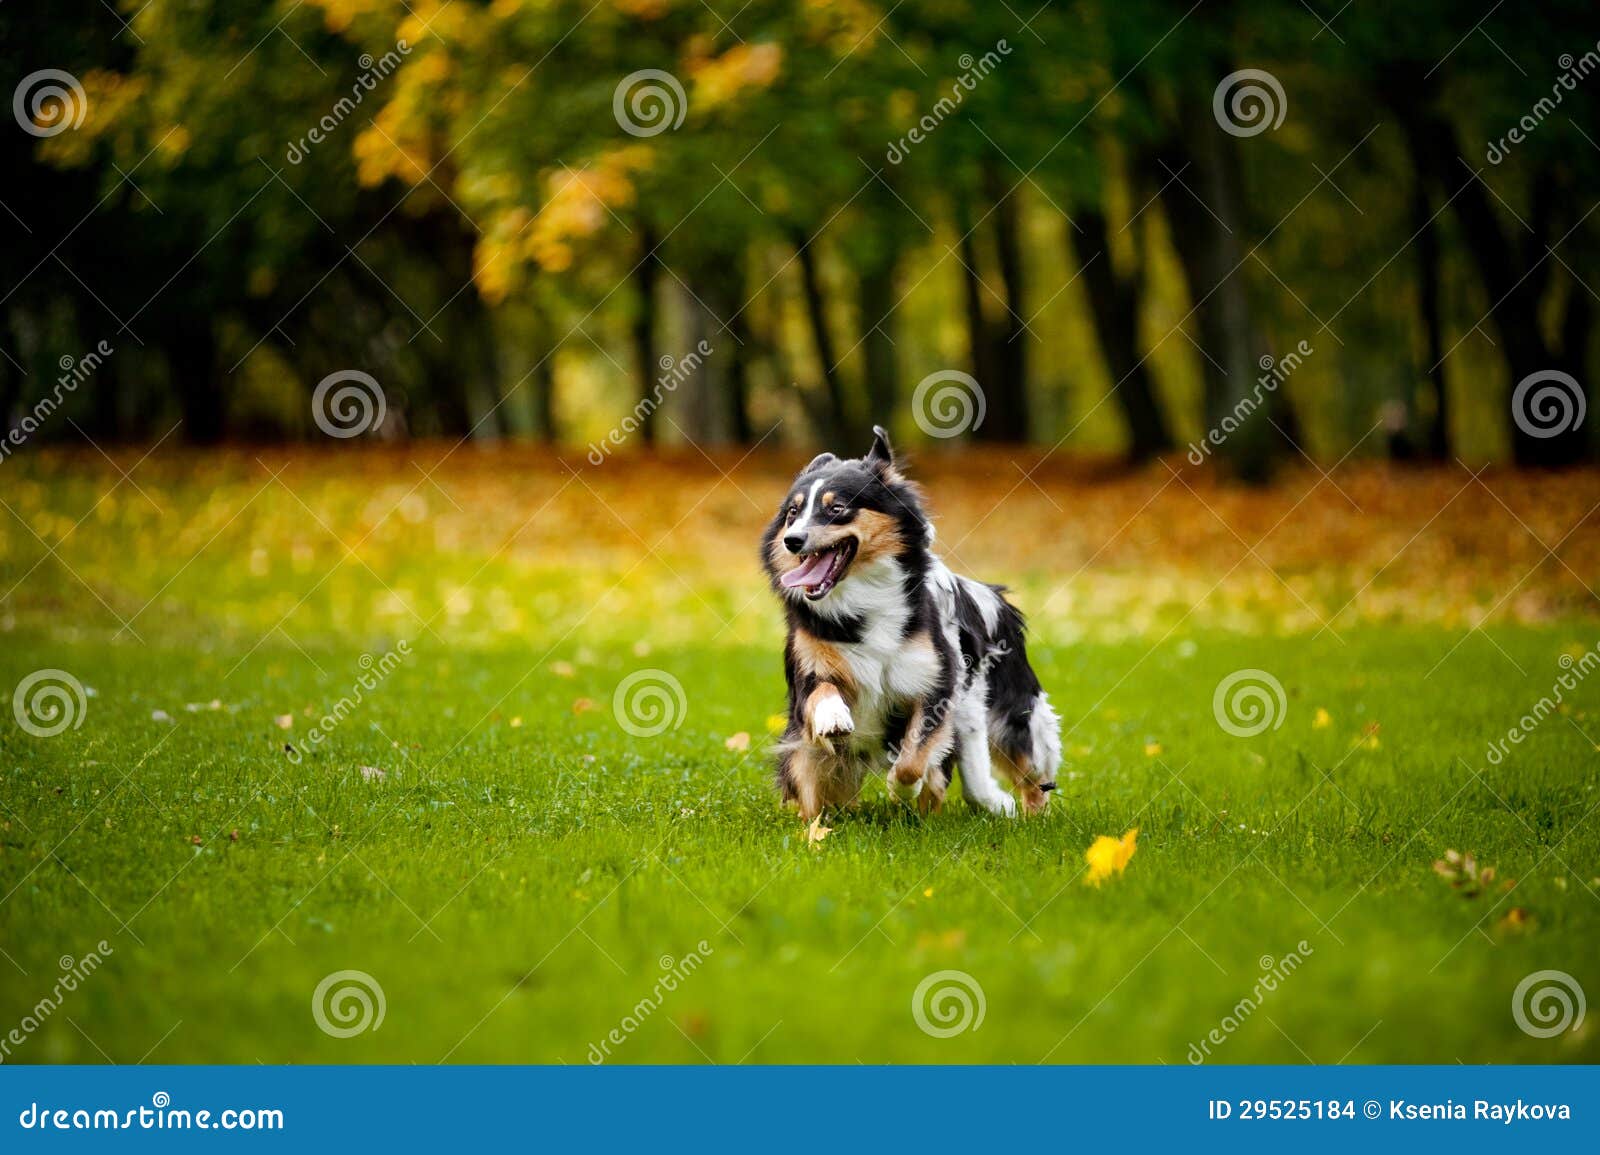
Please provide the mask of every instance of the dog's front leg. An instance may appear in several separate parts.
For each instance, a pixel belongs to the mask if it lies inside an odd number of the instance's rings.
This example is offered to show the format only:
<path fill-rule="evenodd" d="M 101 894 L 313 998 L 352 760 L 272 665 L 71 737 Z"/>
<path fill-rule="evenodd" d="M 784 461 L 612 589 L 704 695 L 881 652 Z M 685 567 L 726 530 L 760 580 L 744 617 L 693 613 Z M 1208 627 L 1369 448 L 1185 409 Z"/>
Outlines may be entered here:
<path fill-rule="evenodd" d="M 953 740 L 953 726 L 945 711 L 939 711 L 930 701 L 920 701 L 913 707 L 902 743 L 895 751 L 887 777 L 888 787 L 892 796 L 907 802 L 916 799 L 923 789 L 931 768 L 937 765 L 950 751 Z"/>
<path fill-rule="evenodd" d="M 854 720 L 848 703 L 839 687 L 832 682 L 819 681 L 805 700 L 803 708 L 807 737 L 832 752 L 832 739 L 845 736 L 854 731 Z"/>

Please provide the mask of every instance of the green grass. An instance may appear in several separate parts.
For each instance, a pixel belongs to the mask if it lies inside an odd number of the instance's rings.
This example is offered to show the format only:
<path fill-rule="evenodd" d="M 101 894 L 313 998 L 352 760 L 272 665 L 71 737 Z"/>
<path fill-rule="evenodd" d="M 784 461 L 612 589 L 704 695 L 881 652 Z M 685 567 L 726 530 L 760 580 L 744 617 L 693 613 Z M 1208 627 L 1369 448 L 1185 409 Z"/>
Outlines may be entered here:
<path fill-rule="evenodd" d="M 1566 970 L 1600 999 L 1599 780 L 1600 678 L 1497 767 L 1485 762 L 1486 745 L 1552 689 L 1563 650 L 1596 644 L 1596 623 L 1461 631 L 1364 625 L 1283 639 L 1181 632 L 1159 641 L 1035 643 L 1035 659 L 1069 729 L 1062 788 L 1046 818 L 1012 823 L 972 813 L 957 799 L 925 821 L 889 805 L 880 784 L 815 848 L 774 800 L 761 747 L 783 692 L 775 626 L 761 643 L 658 645 L 647 654 L 576 635 L 557 646 L 447 643 L 424 632 L 408 659 L 298 765 L 283 750 L 354 686 L 362 652 L 382 653 L 395 639 L 320 635 L 179 645 L 164 641 L 150 615 L 142 644 L 101 631 L 17 624 L 0 648 L 0 686 L 45 666 L 70 670 L 93 690 L 81 728 L 45 740 L 1 724 L 0 1035 L 52 988 L 61 954 L 79 957 L 106 938 L 114 953 L 12 1056 L 11 1061 L 581 1062 L 665 974 L 659 961 L 709 943 L 709 957 L 612 1053 L 621 1062 L 1180 1062 L 1261 977 L 1261 961 L 1309 945 L 1301 966 L 1213 1053 L 1222 1062 L 1600 1061 L 1595 1024 L 1546 1040 L 1523 1034 L 1511 1016 L 1512 989 L 1532 970 Z M 1282 727 L 1252 738 L 1230 737 L 1212 718 L 1212 689 L 1242 667 L 1271 670 L 1289 694 Z M 312 1021 L 311 994 L 324 975 L 349 968 L 375 976 L 388 1002 L 381 1030 L 330 1038 Z M 611 697 L 625 674 L 648 666 L 679 678 L 688 707 L 679 727 L 643 740 L 620 730 Z M 972 975 L 987 1001 L 982 1027 L 945 1040 L 922 1033 L 910 1007 L 923 976 L 948 968 Z M 1124 875 L 1092 889 L 1079 876 L 1090 841 L 1138 825 L 1138 851 Z M 1465 899 L 1429 868 L 1447 848 L 1469 850 L 1500 873 L 1490 893 Z M 1514 906 L 1528 913 L 1520 932 L 1499 925 Z M 746 755 L 724 745 L 739 730 L 754 737 Z"/>

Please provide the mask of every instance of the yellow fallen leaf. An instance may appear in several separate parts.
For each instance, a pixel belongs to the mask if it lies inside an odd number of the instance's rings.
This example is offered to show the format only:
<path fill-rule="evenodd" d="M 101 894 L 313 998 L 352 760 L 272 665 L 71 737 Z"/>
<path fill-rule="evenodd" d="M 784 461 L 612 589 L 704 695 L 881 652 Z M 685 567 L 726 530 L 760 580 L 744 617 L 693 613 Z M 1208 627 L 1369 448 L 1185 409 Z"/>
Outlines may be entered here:
<path fill-rule="evenodd" d="M 787 719 L 785 715 L 779 714 L 775 714 L 767 717 L 765 725 L 768 732 L 775 734 L 782 734 L 787 725 Z"/>
<path fill-rule="evenodd" d="M 809 825 L 807 829 L 807 842 L 811 844 L 819 843 L 832 833 L 832 829 L 821 825 L 821 818 L 819 814 Z"/>
<path fill-rule="evenodd" d="M 559 677 L 568 678 L 575 676 L 576 670 L 572 663 L 563 660 L 559 660 L 552 663 L 549 668 L 552 673 Z"/>
<path fill-rule="evenodd" d="M 1147 756 L 1156 757 L 1162 753 L 1163 749 L 1162 744 L 1156 741 L 1148 741 L 1144 747 L 1144 751 Z"/>
<path fill-rule="evenodd" d="M 744 731 L 740 731 L 728 737 L 725 741 L 725 747 L 732 751 L 743 752 L 749 749 L 751 741 L 750 733 Z"/>
<path fill-rule="evenodd" d="M 291 729 L 294 723 L 293 716 L 289 714 L 275 715 L 274 722 L 278 728 L 285 730 Z"/>
<path fill-rule="evenodd" d="M 596 708 L 594 701 L 586 697 L 580 697 L 572 702 L 572 710 L 575 715 L 580 715 Z"/>
<path fill-rule="evenodd" d="M 512 728 L 521 728 L 523 724 L 523 720 L 521 716 L 514 716 L 509 721 L 509 726 Z"/>
<path fill-rule="evenodd" d="M 1326 709 L 1320 707 L 1316 710 L 1312 725 L 1314 729 L 1324 729 L 1331 726 L 1333 719 Z"/>
<path fill-rule="evenodd" d="M 1119 839 L 1108 836 L 1098 836 L 1085 853 L 1085 860 L 1089 868 L 1084 880 L 1089 884 L 1097 886 L 1106 878 L 1114 874 L 1121 874 L 1136 851 L 1138 827 L 1131 829 Z"/>

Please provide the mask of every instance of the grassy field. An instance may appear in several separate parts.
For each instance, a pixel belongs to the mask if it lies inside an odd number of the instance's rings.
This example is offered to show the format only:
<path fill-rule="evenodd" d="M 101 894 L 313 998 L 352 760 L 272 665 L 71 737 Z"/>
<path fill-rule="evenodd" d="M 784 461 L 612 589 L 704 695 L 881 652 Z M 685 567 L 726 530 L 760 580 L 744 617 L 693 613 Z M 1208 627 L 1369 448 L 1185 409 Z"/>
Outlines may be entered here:
<path fill-rule="evenodd" d="M 1487 752 L 1600 642 L 1593 475 L 1540 479 L 1349 469 L 1333 485 L 1309 474 L 1255 497 L 1156 470 L 1111 482 L 996 463 L 957 488 L 938 459 L 922 471 L 957 565 L 1012 584 L 1037 625 L 1032 653 L 1063 718 L 1068 767 L 1047 817 L 1006 823 L 952 804 L 926 820 L 890 806 L 879 784 L 818 843 L 774 802 L 764 750 L 782 700 L 781 626 L 755 571 L 753 536 L 795 462 L 784 456 L 566 470 L 547 458 L 438 459 L 390 455 L 159 455 L 146 462 L 43 456 L 6 462 L 0 542 L 0 688 L 53 668 L 85 687 L 73 728 L 38 738 L 7 715 L 0 732 L 0 1031 L 41 1018 L 6 1060 L 26 1062 L 630 1062 L 1186 1062 L 1202 1043 L 1219 1062 L 1600 1062 L 1595 1021 L 1546 1039 L 1518 1028 L 1512 993 L 1530 972 L 1559 969 L 1600 997 L 1600 676 L 1581 683 L 1504 758 Z M 1242 738 L 1218 725 L 1213 691 L 1236 670 L 1265 670 L 1285 692 L 1276 727 Z M 382 1026 L 335 1038 L 312 1013 L 319 982 L 349 969 L 382 986 Z M 927 977 L 951 970 L 983 1018 L 947 1038 L 920 1028 L 913 998 Z M 1083 879 L 1085 848 L 1135 826 L 1139 847 L 1123 873 L 1094 888 Z M 1453 848 L 1496 871 L 1481 887 L 1452 887 L 1431 865 Z M 92 950 L 104 963 L 41 1017 L 38 1004 Z M 618 689 L 639 670 L 666 695 L 653 701 Z"/>

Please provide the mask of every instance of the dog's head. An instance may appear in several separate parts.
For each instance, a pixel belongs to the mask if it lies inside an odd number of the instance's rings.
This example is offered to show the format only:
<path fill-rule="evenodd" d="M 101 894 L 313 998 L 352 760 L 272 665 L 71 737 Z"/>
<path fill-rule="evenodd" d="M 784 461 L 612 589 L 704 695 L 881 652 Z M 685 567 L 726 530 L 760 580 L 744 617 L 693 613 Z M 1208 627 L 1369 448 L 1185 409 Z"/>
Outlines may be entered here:
<path fill-rule="evenodd" d="M 887 433 L 875 425 L 873 445 L 863 458 L 840 459 L 830 452 L 815 457 L 796 477 L 763 538 L 763 561 L 775 590 L 787 600 L 819 602 L 856 571 L 885 559 L 900 559 L 924 551 L 931 531 L 915 488 L 897 471 Z"/>

